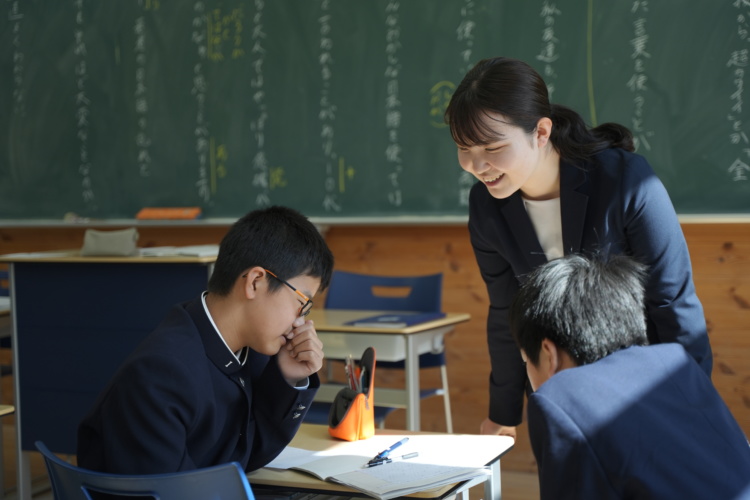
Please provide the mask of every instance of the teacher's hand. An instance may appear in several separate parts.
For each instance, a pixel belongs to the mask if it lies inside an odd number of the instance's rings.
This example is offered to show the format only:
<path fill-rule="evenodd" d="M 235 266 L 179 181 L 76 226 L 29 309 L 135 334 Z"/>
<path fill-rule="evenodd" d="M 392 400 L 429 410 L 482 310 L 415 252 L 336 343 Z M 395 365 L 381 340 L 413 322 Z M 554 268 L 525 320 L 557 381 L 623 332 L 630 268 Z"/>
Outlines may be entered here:
<path fill-rule="evenodd" d="M 488 418 L 484 420 L 480 426 L 480 434 L 485 435 L 502 435 L 509 436 L 516 440 L 516 426 L 503 426 L 495 423 Z"/>

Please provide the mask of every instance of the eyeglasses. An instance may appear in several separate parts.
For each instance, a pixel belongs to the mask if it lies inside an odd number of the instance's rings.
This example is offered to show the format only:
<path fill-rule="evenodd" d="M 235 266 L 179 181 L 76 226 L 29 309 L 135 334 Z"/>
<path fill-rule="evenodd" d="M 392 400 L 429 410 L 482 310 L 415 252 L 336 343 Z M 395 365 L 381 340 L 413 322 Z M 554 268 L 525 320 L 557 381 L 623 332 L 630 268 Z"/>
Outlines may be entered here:
<path fill-rule="evenodd" d="M 281 279 L 268 269 L 264 270 L 270 274 L 270 275 L 291 289 L 303 299 L 306 301 L 299 310 L 297 315 L 302 317 L 307 316 L 312 308 L 313 304 L 313 301 L 286 281 Z"/>

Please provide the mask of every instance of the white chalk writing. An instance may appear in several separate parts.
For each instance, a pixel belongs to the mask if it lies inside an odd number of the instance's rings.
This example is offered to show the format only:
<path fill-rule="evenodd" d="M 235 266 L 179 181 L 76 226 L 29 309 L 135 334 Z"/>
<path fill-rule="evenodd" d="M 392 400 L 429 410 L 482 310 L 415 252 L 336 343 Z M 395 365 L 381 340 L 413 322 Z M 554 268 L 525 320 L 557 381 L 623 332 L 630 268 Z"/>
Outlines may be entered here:
<path fill-rule="evenodd" d="M 337 155 L 334 148 L 335 140 L 335 123 L 337 108 L 331 100 L 331 95 L 330 91 L 334 61 L 332 55 L 334 43 L 331 37 L 331 9 L 329 0 L 322 0 L 321 5 L 321 14 L 318 19 L 320 36 L 319 45 L 320 50 L 318 59 L 322 83 L 321 88 L 319 118 L 321 126 L 320 134 L 322 151 L 325 163 L 324 196 L 322 206 L 327 211 L 341 212 L 341 207 L 336 190 L 336 182 L 335 167 L 337 160 Z"/>
<path fill-rule="evenodd" d="M 461 66 L 460 72 L 462 75 L 468 72 L 472 66 L 474 41 L 474 28 L 476 27 L 475 10 L 475 2 L 472 0 L 466 0 L 461 10 L 461 16 L 457 33 L 457 40 L 461 46 L 460 55 Z M 471 174 L 459 169 L 458 186 L 458 204 L 463 207 L 468 206 L 470 190 L 476 180 Z M 445 101 L 446 108 L 449 101 Z M 445 108 L 441 111 L 445 112 Z"/>
<path fill-rule="evenodd" d="M 199 167 L 198 172 L 198 179 L 196 183 L 199 198 L 205 202 L 209 201 L 211 196 L 209 183 L 208 166 L 210 146 L 208 125 L 205 115 L 205 103 L 208 84 L 203 67 L 203 63 L 206 59 L 207 53 L 207 43 L 205 30 L 206 20 L 204 1 L 196 1 L 193 6 L 194 14 L 192 21 L 193 30 L 191 37 L 197 51 L 197 61 L 193 68 L 193 79 L 191 93 L 194 97 L 197 106 L 194 130 L 195 146 Z"/>
<path fill-rule="evenodd" d="M 387 175 L 389 181 L 387 195 L 388 202 L 392 205 L 397 207 L 402 205 L 402 189 L 400 185 L 400 176 L 403 170 L 401 154 L 401 147 L 399 135 L 401 122 L 401 106 L 399 88 L 399 75 L 401 67 L 399 56 L 401 45 L 401 31 L 399 14 L 400 2 L 394 0 L 387 3 L 385 9 L 385 46 L 386 50 L 385 87 L 386 91 L 385 102 L 385 109 L 386 113 L 385 122 L 388 140 L 385 152 L 386 162 L 393 167 Z"/>
<path fill-rule="evenodd" d="M 83 0 L 75 0 L 74 4 L 76 8 L 73 51 L 75 63 L 76 92 L 75 101 L 77 135 L 79 142 L 79 173 L 81 177 L 82 199 L 90 205 L 95 201 L 91 175 L 92 165 L 89 157 L 88 146 L 89 121 L 90 111 L 89 107 L 90 102 L 86 92 L 86 82 L 88 78 L 87 67 L 87 49 L 84 37 L 84 19 Z"/>
<path fill-rule="evenodd" d="M 750 41 L 750 2 L 743 0 L 736 0 L 731 4 L 739 11 L 736 17 L 738 41 L 730 54 L 726 66 L 731 72 L 733 92 L 729 95 L 730 107 L 727 118 L 730 128 L 728 139 L 732 149 L 737 151 L 735 159 L 731 163 L 728 168 L 729 175 L 733 181 L 747 181 L 750 173 L 750 166 L 748 160 L 750 156 L 750 142 L 744 128 L 744 112 L 743 114 L 745 76 L 749 58 L 748 45 Z"/>
<path fill-rule="evenodd" d="M 648 77 L 646 73 L 647 62 L 651 57 L 648 51 L 649 36 L 647 30 L 648 1 L 636 0 L 631 4 L 631 13 L 633 17 L 633 37 L 630 42 L 632 48 L 631 55 L 633 62 L 633 72 L 626 84 L 633 96 L 633 113 L 631 117 L 631 129 L 633 133 L 633 140 L 636 151 L 643 147 L 648 151 L 652 150 L 649 139 L 655 135 L 653 131 L 646 128 L 644 122 Z"/>
<path fill-rule="evenodd" d="M 475 4 L 474 0 L 465 0 L 460 12 L 460 19 L 459 24 L 456 30 L 457 39 L 460 47 L 460 57 L 462 64 L 459 68 L 460 75 L 463 75 L 471 69 L 473 60 L 473 51 L 475 39 L 474 30 L 476 27 L 475 12 L 474 8 Z"/>
<path fill-rule="evenodd" d="M 563 15 L 561 9 L 557 8 L 556 3 L 545 0 L 540 11 L 540 16 L 543 22 L 541 46 L 540 51 L 536 59 L 544 63 L 543 72 L 544 79 L 547 85 L 550 101 L 555 90 L 555 84 L 558 76 L 554 64 L 559 59 L 558 46 L 559 41 L 555 32 L 556 17 Z"/>
<path fill-rule="evenodd" d="M 271 205 L 270 191 L 270 171 L 265 146 L 265 125 L 268 118 L 263 67 L 265 62 L 266 49 L 265 44 L 266 35 L 263 17 L 265 6 L 265 0 L 254 0 L 255 11 L 251 24 L 251 33 L 250 38 L 252 47 L 250 51 L 252 74 L 250 82 L 251 94 L 253 101 L 257 108 L 257 117 L 249 124 L 255 140 L 256 151 L 251 163 L 252 173 L 252 186 L 258 189 L 258 193 L 255 198 L 255 205 L 259 207 Z"/>
<path fill-rule="evenodd" d="M 24 81 L 24 60 L 25 56 L 22 48 L 21 39 L 21 35 L 22 23 L 24 16 L 20 9 L 20 0 L 8 0 L 8 18 L 12 35 L 11 39 L 13 64 L 12 68 L 13 78 L 13 88 L 12 97 L 14 105 L 14 113 L 21 116 L 25 115 L 25 106 Z"/>
<path fill-rule="evenodd" d="M 151 139 L 148 133 L 149 105 L 146 84 L 146 32 L 144 15 L 139 15 L 134 22 L 135 46 L 134 50 L 135 56 L 135 111 L 137 119 L 137 129 L 135 139 L 137 150 L 137 164 L 139 173 L 143 178 L 151 175 L 151 160 L 150 153 Z M 143 0 L 139 0 L 139 7 L 144 8 Z"/>

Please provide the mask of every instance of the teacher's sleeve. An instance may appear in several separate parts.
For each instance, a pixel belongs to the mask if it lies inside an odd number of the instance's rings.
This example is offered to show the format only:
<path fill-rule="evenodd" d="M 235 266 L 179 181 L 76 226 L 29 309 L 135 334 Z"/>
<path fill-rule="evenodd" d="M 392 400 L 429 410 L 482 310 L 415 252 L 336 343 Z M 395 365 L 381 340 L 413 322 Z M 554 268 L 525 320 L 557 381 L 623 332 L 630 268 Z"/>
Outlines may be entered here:
<path fill-rule="evenodd" d="M 510 263 L 492 247 L 482 233 L 482 229 L 477 222 L 490 214 L 476 214 L 478 209 L 475 202 L 470 209 L 469 229 L 472 246 L 481 275 L 486 285 L 489 297 L 489 308 L 487 320 L 487 339 L 491 365 L 490 384 L 489 418 L 495 423 L 506 426 L 516 426 L 522 422 L 523 402 L 527 378 L 524 364 L 509 327 L 508 311 L 519 284 Z"/>
<path fill-rule="evenodd" d="M 665 188 L 644 158 L 635 155 L 633 162 L 625 171 L 624 185 L 628 186 L 625 225 L 627 238 L 633 257 L 649 267 L 645 301 L 647 315 L 649 339 L 652 343 L 675 342 L 681 343 L 710 377 L 712 369 L 712 355 L 702 306 L 696 294 L 688 248 L 673 206 Z"/>

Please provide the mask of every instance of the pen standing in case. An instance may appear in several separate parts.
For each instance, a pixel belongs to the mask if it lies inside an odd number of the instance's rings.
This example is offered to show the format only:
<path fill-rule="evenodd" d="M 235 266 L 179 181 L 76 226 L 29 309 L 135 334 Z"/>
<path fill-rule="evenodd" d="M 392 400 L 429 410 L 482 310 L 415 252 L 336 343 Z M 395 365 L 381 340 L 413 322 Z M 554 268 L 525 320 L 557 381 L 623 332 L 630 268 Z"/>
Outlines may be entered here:
<path fill-rule="evenodd" d="M 329 434 L 333 437 L 349 441 L 355 441 L 361 439 L 366 439 L 374 435 L 374 374 L 376 363 L 375 349 L 369 346 L 360 358 L 358 367 L 351 357 L 347 358 L 346 367 L 349 386 L 341 389 L 336 395 L 329 413 Z"/>

